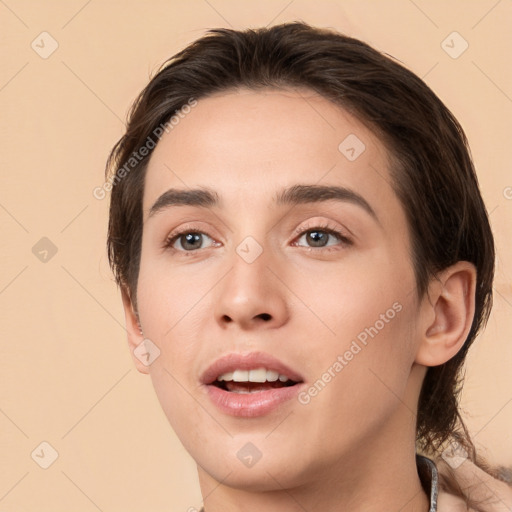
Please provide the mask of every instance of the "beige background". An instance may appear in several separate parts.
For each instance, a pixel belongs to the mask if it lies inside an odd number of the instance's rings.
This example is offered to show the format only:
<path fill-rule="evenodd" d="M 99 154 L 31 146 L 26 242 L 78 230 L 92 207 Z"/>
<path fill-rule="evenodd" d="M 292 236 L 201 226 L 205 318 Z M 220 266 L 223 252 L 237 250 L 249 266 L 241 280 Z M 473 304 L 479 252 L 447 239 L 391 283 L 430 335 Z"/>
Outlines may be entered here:
<path fill-rule="evenodd" d="M 150 379 L 136 372 L 128 353 L 120 297 L 108 267 L 105 248 L 108 200 L 96 200 L 92 188 L 102 185 L 104 165 L 109 150 L 121 134 L 128 106 L 160 63 L 213 26 L 247 28 L 300 19 L 318 26 L 330 26 L 362 39 L 397 58 L 424 79 L 453 111 L 467 132 L 497 243 L 497 272 L 494 309 L 485 334 L 479 338 L 469 360 L 463 400 L 468 424 L 478 446 L 493 462 L 512 464 L 512 340 L 512 187 L 510 156 L 512 107 L 511 29 L 512 4 L 511 0 L 451 1 L 319 1 L 291 0 L 239 1 L 230 0 L 154 1 L 124 1 L 101 0 L 46 1 L 0 0 L 0 142 L 1 181 L 0 198 L 0 324 L 1 328 L 0 417 L 0 512 L 15 511 L 185 511 L 202 503 L 194 463 L 171 430 L 153 392 Z M 466 40 L 470 47 L 456 59 L 449 55 L 441 43 L 455 30 L 461 35 L 446 41 L 457 54 Z M 58 452 L 58 459 L 46 470 L 37 465 L 49 460 L 50 449 L 39 446 L 44 440 Z M 43 236 L 50 240 L 58 250 L 45 256 Z M 59 44 L 56 52 L 42 59 L 52 47 L 50 36 Z"/>

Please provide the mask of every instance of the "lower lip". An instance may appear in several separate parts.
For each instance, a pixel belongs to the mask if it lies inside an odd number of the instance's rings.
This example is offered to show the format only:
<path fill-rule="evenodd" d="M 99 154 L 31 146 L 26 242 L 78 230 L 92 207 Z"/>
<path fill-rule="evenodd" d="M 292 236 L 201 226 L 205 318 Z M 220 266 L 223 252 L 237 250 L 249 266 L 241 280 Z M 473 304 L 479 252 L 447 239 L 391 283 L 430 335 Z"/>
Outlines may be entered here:
<path fill-rule="evenodd" d="M 230 415 L 240 417 L 258 417 L 268 414 L 281 406 L 286 402 L 296 397 L 300 391 L 305 386 L 305 382 L 291 386 L 244 394 L 244 393 L 229 392 L 212 385 L 206 385 L 208 395 L 214 404 L 223 412 Z"/>

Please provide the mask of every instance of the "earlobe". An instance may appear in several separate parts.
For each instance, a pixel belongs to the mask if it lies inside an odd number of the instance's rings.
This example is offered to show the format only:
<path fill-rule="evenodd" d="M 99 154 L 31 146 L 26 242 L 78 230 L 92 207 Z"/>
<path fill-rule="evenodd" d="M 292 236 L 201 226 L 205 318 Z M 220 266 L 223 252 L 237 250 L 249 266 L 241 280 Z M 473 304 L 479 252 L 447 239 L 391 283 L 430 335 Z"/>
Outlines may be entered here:
<path fill-rule="evenodd" d="M 145 374 L 149 373 L 148 368 L 138 359 L 134 353 L 134 351 L 142 342 L 144 338 L 140 326 L 138 317 L 134 309 L 131 299 L 127 290 L 123 287 L 121 287 L 121 292 L 123 305 L 125 316 L 126 327 L 129 349 L 133 360 L 138 371 Z"/>
<path fill-rule="evenodd" d="M 416 356 L 415 362 L 427 366 L 437 366 L 445 363 L 458 353 L 464 344 L 472 325 L 475 309 L 476 269 L 472 263 L 459 261 L 439 274 L 437 279 L 431 281 L 428 295 L 424 299 L 420 312 L 421 318 L 418 324 L 422 330 L 418 333 L 421 337 Z"/>

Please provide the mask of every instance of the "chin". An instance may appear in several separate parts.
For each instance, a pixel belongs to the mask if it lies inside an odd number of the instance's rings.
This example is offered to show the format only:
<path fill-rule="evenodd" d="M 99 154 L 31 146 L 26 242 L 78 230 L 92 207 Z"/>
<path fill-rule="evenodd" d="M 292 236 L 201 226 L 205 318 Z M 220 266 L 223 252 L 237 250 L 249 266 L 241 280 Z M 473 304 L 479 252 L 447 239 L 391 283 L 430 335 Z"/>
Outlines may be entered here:
<path fill-rule="evenodd" d="M 307 483 L 311 478 L 311 468 L 306 463 L 300 464 L 291 453 L 273 453 L 265 458 L 265 454 L 250 467 L 239 460 L 235 451 L 231 456 L 227 456 L 224 450 L 223 455 L 214 459 L 210 458 L 206 460 L 203 453 L 194 458 L 199 467 L 215 480 L 229 487 L 254 492 L 265 492 L 295 487 Z M 216 453 L 211 454 L 214 458 Z"/>
<path fill-rule="evenodd" d="M 295 482 L 299 480 L 297 474 L 290 474 L 289 469 L 281 467 L 281 464 L 275 465 L 270 464 L 264 465 L 261 459 L 257 466 L 247 468 L 240 464 L 233 463 L 233 464 L 218 465 L 208 472 L 215 480 L 229 487 L 246 491 L 262 493 L 260 492 L 276 491 L 295 486 Z M 203 468 L 208 469 L 205 465 Z"/>

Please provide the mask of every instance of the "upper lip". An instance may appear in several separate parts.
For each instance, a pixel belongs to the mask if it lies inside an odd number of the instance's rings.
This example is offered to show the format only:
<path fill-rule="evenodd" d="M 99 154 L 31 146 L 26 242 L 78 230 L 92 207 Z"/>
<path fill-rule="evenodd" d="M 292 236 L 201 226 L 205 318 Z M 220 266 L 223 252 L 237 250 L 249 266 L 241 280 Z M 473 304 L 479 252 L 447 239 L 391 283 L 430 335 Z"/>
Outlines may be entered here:
<path fill-rule="evenodd" d="M 204 371 L 201 377 L 201 383 L 206 384 L 211 384 L 222 374 L 233 371 L 237 369 L 247 370 L 265 367 L 268 370 L 272 370 L 276 371 L 280 374 L 285 375 L 295 382 L 303 382 L 302 376 L 296 371 L 269 354 L 262 352 L 251 352 L 246 354 L 238 353 L 230 353 L 218 359 Z"/>

